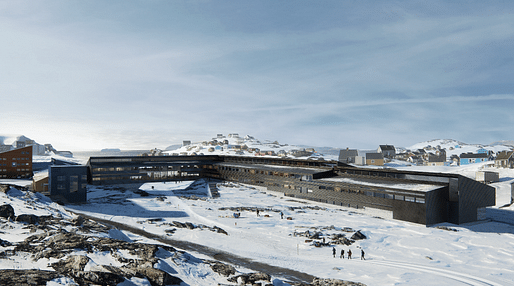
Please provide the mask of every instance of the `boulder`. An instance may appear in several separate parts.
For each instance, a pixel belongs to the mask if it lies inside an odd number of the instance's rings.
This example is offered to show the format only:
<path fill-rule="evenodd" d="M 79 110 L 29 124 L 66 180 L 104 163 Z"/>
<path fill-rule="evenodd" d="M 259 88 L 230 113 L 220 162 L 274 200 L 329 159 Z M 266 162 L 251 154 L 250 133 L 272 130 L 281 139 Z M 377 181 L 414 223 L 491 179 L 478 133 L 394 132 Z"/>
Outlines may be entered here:
<path fill-rule="evenodd" d="M 166 272 L 162 270 L 148 267 L 149 268 L 141 268 L 137 269 L 137 273 L 138 272 L 148 279 L 152 285 L 153 286 L 177 285 L 179 285 L 183 282 L 180 278 L 173 276 Z"/>
<path fill-rule="evenodd" d="M 20 214 L 22 215 L 18 215 L 15 220 L 18 222 L 22 222 L 33 225 L 37 224 L 39 221 L 39 217 L 35 215 L 31 214 Z"/>
<path fill-rule="evenodd" d="M 271 282 L 271 277 L 269 274 L 258 272 L 254 273 L 244 274 L 229 278 L 228 281 L 231 282 L 237 283 L 241 285 L 245 285 L 249 284 L 252 285 L 256 284 L 257 281 L 264 281 Z"/>
<path fill-rule="evenodd" d="M 61 273 L 67 273 L 73 271 L 83 271 L 85 266 L 90 260 L 87 256 L 79 255 L 72 255 L 74 256 L 70 256 L 65 260 L 61 260 L 55 263 L 51 264 L 51 267 L 55 269 L 57 271 Z"/>
<path fill-rule="evenodd" d="M 360 232 L 360 230 L 356 232 L 352 235 L 351 239 L 354 240 L 358 240 L 367 239 L 367 237 L 363 234 Z"/>
<path fill-rule="evenodd" d="M 234 275 L 236 273 L 236 269 L 233 266 L 216 261 L 212 261 L 214 262 L 211 262 L 210 266 L 213 271 L 221 275 L 226 276 Z"/>
<path fill-rule="evenodd" d="M 15 216 L 14 209 L 11 205 L 7 204 L 0 206 L 0 217 L 7 218 L 5 219 L 14 218 Z"/>

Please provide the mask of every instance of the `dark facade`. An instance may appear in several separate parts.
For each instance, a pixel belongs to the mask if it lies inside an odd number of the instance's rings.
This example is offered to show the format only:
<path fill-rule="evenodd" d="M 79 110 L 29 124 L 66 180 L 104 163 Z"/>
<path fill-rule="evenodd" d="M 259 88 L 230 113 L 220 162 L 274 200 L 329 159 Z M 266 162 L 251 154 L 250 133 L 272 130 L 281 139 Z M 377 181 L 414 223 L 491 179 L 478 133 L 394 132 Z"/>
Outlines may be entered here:
<path fill-rule="evenodd" d="M 61 165 L 59 166 L 50 166 L 49 171 L 49 181 L 48 183 L 51 197 L 56 200 L 71 203 L 81 203 L 87 201 L 87 187 L 88 179 L 87 181 L 88 166 Z"/>
<path fill-rule="evenodd" d="M 217 156 L 114 156 L 110 157 L 91 157 L 88 162 L 89 170 L 89 182 L 94 185 L 116 184 L 163 181 L 173 181 L 194 180 L 203 177 L 209 177 L 210 169 L 206 166 L 211 165 L 215 162 L 221 159 Z"/>
<path fill-rule="evenodd" d="M 288 196 L 355 208 L 376 208 L 392 212 L 393 218 L 428 225 L 443 222 L 449 222 L 460 224 L 478 220 L 477 212 L 482 208 L 495 205 L 495 192 L 494 188 L 459 175 L 449 174 L 402 171 L 387 169 L 356 168 L 339 162 L 327 161 L 235 156 L 164 156 L 160 157 L 92 157 L 89 161 L 89 181 L 93 184 L 129 183 L 155 181 L 192 180 L 203 177 L 237 182 L 265 187 L 273 191 L 281 192 Z"/>
<path fill-rule="evenodd" d="M 21 148 L 12 150 L 4 152 L 0 152 L 0 178 L 7 178 L 14 179 L 29 178 L 33 176 L 32 163 L 32 146 L 28 146 Z"/>

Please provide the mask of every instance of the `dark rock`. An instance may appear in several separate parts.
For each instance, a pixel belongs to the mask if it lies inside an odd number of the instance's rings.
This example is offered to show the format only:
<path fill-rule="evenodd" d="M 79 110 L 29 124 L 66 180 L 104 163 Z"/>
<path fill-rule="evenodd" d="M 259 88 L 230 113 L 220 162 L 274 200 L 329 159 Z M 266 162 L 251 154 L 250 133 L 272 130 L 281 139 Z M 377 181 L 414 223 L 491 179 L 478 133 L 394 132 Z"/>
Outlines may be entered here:
<path fill-rule="evenodd" d="M 358 240 L 367 239 L 367 237 L 359 231 L 358 231 L 354 233 L 351 238 L 353 240 Z"/>
<path fill-rule="evenodd" d="M 224 230 L 216 226 L 214 226 L 213 229 L 214 230 L 218 233 L 221 233 L 227 235 L 229 234 Z"/>
<path fill-rule="evenodd" d="M 0 246 L 4 247 L 9 246 L 13 245 L 12 244 L 11 242 L 1 239 L 0 240 Z"/>
<path fill-rule="evenodd" d="M 183 223 L 176 221 L 174 221 L 172 222 L 174 226 L 176 226 L 178 228 L 186 228 L 186 225 Z"/>
<path fill-rule="evenodd" d="M 211 263 L 210 261 L 210 266 L 213 271 L 221 275 L 226 276 L 234 275 L 236 273 L 236 269 L 233 266 L 216 261 L 212 261 Z"/>
<path fill-rule="evenodd" d="M 46 285 L 48 281 L 55 279 L 63 275 L 53 271 L 39 270 L 19 270 L 5 269 L 0 272 L 0 285 L 7 286 L 32 285 Z"/>
<path fill-rule="evenodd" d="M 11 205 L 7 204 L 0 206 L 0 217 L 7 218 L 5 219 L 14 218 L 15 214 L 14 209 Z"/>
<path fill-rule="evenodd" d="M 85 220 L 84 217 L 83 217 L 79 215 L 79 216 L 76 217 L 71 220 L 71 223 L 75 226 L 79 226 L 83 225 Z"/>
<path fill-rule="evenodd" d="M 74 256 L 70 256 L 65 260 L 61 260 L 55 263 L 51 264 L 51 267 L 55 269 L 57 271 L 61 273 L 67 273 L 73 271 L 83 271 L 85 266 L 89 261 L 90 260 L 87 256 L 77 255 L 72 255 Z"/>
<path fill-rule="evenodd" d="M 265 273 L 258 272 L 254 273 L 244 274 L 232 277 L 226 280 L 230 281 L 228 282 L 240 283 L 244 285 L 250 284 L 251 285 L 256 284 L 257 281 L 264 281 L 271 282 L 271 276 Z"/>
<path fill-rule="evenodd" d="M 180 285 L 183 281 L 179 278 L 171 275 L 166 272 L 159 269 L 149 267 L 147 268 L 140 268 L 136 270 L 149 280 L 152 286 L 178 285 Z"/>
<path fill-rule="evenodd" d="M 39 221 L 39 217 L 35 215 L 31 214 L 20 214 L 22 215 L 18 215 L 15 220 L 18 222 L 22 222 L 33 225 L 37 224 Z"/>
<path fill-rule="evenodd" d="M 188 229 L 194 229 L 195 227 L 192 223 L 188 222 L 185 223 L 185 224 Z"/>
<path fill-rule="evenodd" d="M 72 277 L 79 285 L 110 285 L 114 286 L 126 280 L 123 276 L 116 274 L 108 272 L 86 271 L 88 272 L 82 271 L 71 271 L 68 275 Z"/>
<path fill-rule="evenodd" d="M 311 285 L 316 286 L 364 286 L 366 285 L 361 283 L 355 282 L 347 281 L 335 279 L 314 278 L 314 279 Z"/>

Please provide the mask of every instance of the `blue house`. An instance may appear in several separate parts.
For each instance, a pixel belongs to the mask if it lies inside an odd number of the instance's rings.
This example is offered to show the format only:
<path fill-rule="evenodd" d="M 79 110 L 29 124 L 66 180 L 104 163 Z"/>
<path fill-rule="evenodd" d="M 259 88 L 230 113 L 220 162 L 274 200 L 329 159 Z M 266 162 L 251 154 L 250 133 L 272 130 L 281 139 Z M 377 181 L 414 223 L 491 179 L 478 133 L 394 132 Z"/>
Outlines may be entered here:
<path fill-rule="evenodd" d="M 489 161 L 489 157 L 487 153 L 488 152 L 484 153 L 464 153 L 460 155 L 460 165 L 464 165 L 483 162 Z"/>

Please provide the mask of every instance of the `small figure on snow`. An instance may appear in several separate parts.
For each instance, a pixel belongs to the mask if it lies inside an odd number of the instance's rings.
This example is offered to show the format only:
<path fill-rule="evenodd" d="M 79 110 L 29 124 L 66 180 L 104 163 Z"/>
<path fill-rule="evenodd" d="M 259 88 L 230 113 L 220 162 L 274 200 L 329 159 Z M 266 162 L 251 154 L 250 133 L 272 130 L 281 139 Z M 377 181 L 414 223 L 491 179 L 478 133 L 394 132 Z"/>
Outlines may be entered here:
<path fill-rule="evenodd" d="M 332 250 L 333 256 L 335 259 L 336 251 L 335 247 L 334 246 Z"/>
<path fill-rule="evenodd" d="M 365 256 L 364 258 L 365 253 L 363 249 L 361 249 L 361 260 L 365 260 Z"/>
<path fill-rule="evenodd" d="M 341 249 L 340 258 L 343 259 L 344 257 L 344 249 Z"/>
<path fill-rule="evenodd" d="M 351 249 L 350 251 L 349 249 L 347 253 L 348 253 L 348 259 L 353 259 L 351 257 L 352 253 Z"/>
<path fill-rule="evenodd" d="M 283 212 L 280 212 L 281 219 L 283 219 L 283 214 L 284 216 Z"/>
<path fill-rule="evenodd" d="M 259 217 L 259 210 L 257 208 L 256 213 L 257 217 Z"/>

